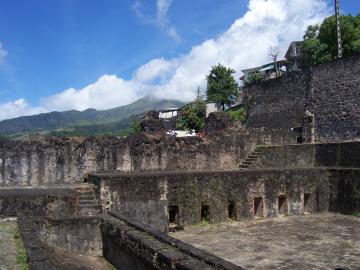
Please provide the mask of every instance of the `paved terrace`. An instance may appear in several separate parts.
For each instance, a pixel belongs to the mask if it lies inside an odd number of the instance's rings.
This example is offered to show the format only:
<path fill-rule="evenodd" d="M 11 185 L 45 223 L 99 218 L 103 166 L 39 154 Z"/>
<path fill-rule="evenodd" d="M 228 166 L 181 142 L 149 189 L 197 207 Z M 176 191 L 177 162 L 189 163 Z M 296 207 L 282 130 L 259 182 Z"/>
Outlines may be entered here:
<path fill-rule="evenodd" d="M 198 225 L 185 227 L 185 231 L 174 233 L 171 236 L 232 262 L 247 269 L 333 269 L 337 268 L 344 269 L 360 269 L 360 218 L 328 213 L 311 215 L 285 217 L 263 220 L 215 224 L 203 226 Z"/>

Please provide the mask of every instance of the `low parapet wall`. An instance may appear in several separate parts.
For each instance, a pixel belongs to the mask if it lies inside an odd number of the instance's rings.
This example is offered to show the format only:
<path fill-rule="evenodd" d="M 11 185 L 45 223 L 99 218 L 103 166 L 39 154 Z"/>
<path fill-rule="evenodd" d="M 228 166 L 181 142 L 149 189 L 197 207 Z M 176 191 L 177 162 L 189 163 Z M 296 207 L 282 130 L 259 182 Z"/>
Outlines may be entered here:
<path fill-rule="evenodd" d="M 242 270 L 243 268 L 235 265 L 218 257 L 184 243 L 176 239 L 135 221 L 130 221 L 126 218 L 115 215 L 113 216 L 103 216 L 102 232 L 104 251 L 104 255 L 113 265 L 119 269 L 136 270 L 153 270 L 157 269 L 172 270 L 200 270 Z"/>
<path fill-rule="evenodd" d="M 118 269 L 135 270 L 153 270 L 157 269 L 166 270 L 241 270 L 244 269 L 213 255 L 189 245 L 139 223 L 118 216 L 103 215 L 96 217 L 76 217 L 56 219 L 49 219 L 22 216 L 17 220 L 30 262 L 30 269 L 35 270 L 67 269 L 72 270 L 100 269 L 94 267 L 91 262 L 79 263 L 74 256 L 59 258 L 59 249 L 61 254 L 66 253 L 78 254 L 81 256 L 98 255 L 104 254 L 104 257 Z"/>
<path fill-rule="evenodd" d="M 26 215 L 20 215 L 18 219 L 18 225 L 24 244 L 28 256 L 29 264 L 31 270 L 54 270 L 58 269 L 77 270 L 88 270 L 99 269 L 93 267 L 90 262 L 78 261 L 79 257 L 74 256 L 75 253 L 79 256 L 98 255 L 102 254 L 102 246 L 100 230 L 100 219 L 95 217 L 76 217 L 57 219 L 52 219 L 42 218 Z"/>

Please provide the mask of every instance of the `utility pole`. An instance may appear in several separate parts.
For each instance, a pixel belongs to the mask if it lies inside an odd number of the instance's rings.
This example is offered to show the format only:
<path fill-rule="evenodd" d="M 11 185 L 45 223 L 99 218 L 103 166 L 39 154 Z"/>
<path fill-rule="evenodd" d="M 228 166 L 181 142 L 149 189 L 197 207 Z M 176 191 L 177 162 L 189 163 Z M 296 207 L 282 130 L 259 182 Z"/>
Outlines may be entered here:
<path fill-rule="evenodd" d="M 335 0 L 335 10 L 336 22 L 337 40 L 337 58 L 341 58 L 342 56 L 342 46 L 341 33 L 340 16 L 340 0 Z"/>

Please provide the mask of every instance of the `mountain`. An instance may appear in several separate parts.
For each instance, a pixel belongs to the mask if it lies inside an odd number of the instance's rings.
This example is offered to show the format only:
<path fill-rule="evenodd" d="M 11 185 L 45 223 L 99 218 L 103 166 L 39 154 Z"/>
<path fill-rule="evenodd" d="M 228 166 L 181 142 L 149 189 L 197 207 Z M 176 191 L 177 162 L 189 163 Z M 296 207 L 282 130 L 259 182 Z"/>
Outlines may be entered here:
<path fill-rule="evenodd" d="M 43 113 L 31 116 L 24 116 L 12 119 L 0 121 L 0 134 L 8 136 L 12 138 L 20 138 L 27 134 L 38 133 L 56 135 L 69 135 L 84 136 L 109 134 L 117 134 L 130 129 L 134 119 L 148 111 L 155 110 L 159 110 L 171 107 L 179 107 L 183 105 L 183 102 L 176 100 L 160 99 L 149 96 L 147 96 L 130 104 L 123 106 L 107 110 L 102 110 L 88 109 L 84 111 L 70 110 L 71 111 Z"/>

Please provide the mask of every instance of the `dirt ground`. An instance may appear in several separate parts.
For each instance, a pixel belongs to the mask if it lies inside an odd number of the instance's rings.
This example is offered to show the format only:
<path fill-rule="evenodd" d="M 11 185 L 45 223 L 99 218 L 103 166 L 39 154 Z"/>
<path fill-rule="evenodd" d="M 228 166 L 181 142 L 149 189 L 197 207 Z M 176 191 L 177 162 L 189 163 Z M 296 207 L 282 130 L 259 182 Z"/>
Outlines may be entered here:
<path fill-rule="evenodd" d="M 223 258 L 247 269 L 337 269 L 360 269 L 360 218 L 328 213 L 310 215 L 285 217 L 244 222 L 233 222 L 200 226 L 187 226 L 184 231 L 170 234 L 176 238 Z"/>

